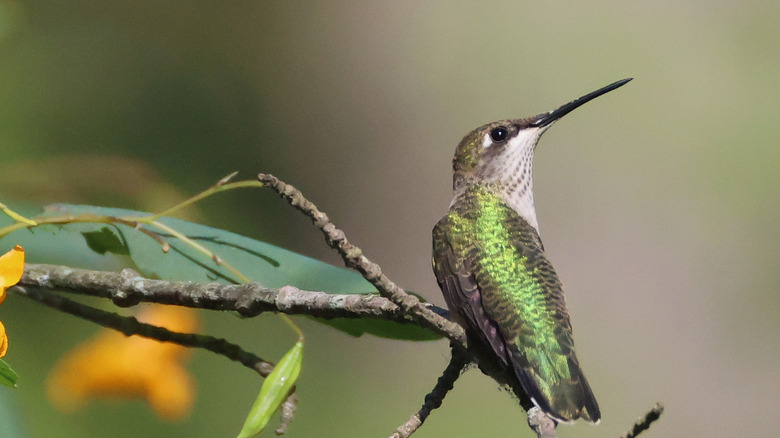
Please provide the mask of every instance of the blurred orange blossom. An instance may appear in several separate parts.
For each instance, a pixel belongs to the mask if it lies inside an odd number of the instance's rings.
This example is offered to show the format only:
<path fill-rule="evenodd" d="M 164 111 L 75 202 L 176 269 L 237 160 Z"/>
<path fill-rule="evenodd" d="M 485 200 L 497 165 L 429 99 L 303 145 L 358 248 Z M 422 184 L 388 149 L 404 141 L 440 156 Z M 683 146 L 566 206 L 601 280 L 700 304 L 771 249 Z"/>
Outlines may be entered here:
<path fill-rule="evenodd" d="M 158 416 L 170 420 L 180 420 L 188 415 L 193 405 L 196 389 L 194 380 L 181 363 L 189 356 L 189 349 L 173 343 L 165 343 L 136 336 L 127 337 L 117 331 L 104 329 L 95 337 L 71 350 L 55 365 L 47 383 L 49 397 L 56 407 L 66 412 L 78 409 L 90 398 L 144 398 Z M 195 310 L 176 306 L 155 305 L 143 309 L 137 316 L 138 320 L 177 332 L 188 333 L 196 331 L 199 324 Z"/>

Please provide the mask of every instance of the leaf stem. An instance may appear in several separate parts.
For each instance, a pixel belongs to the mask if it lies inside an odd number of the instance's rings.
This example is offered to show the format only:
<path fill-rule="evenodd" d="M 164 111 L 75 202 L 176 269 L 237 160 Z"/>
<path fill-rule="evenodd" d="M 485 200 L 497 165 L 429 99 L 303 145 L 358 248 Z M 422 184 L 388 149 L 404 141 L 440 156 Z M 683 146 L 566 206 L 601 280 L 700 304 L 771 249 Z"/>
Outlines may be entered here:
<path fill-rule="evenodd" d="M 298 338 L 298 342 L 303 343 L 305 339 L 303 332 L 293 321 L 290 317 L 284 314 L 280 313 L 279 315 L 285 323 L 287 323 L 289 327 L 291 327 L 293 331 L 297 334 Z"/>
<path fill-rule="evenodd" d="M 38 225 L 36 222 L 23 216 L 16 212 L 12 210 L 4 204 L 0 202 L 0 210 L 8 216 L 13 219 L 17 222 L 19 222 L 32 226 Z"/>
<path fill-rule="evenodd" d="M 241 282 L 249 283 L 251 280 L 231 265 L 227 263 L 219 256 L 175 229 L 158 221 L 153 221 L 153 222 L 147 224 L 156 227 L 170 234 L 175 238 L 181 241 L 207 256 L 213 260 L 218 266 L 222 266 L 238 277 Z"/>
<path fill-rule="evenodd" d="M 11 233 L 20 229 L 31 228 L 38 226 L 50 224 L 59 224 L 80 223 L 84 222 L 91 223 L 112 223 L 116 222 L 116 218 L 108 216 L 92 214 L 81 214 L 77 215 L 56 216 L 44 217 L 37 217 L 33 224 L 26 222 L 20 222 L 0 228 L 0 239 Z"/>
<path fill-rule="evenodd" d="M 254 181 L 250 180 L 231 183 L 226 183 L 235 173 L 223 179 L 212 187 L 168 209 L 156 214 L 132 219 L 143 223 L 150 223 L 158 220 L 164 216 L 169 216 L 174 213 L 214 194 L 221 192 L 239 188 L 250 187 L 261 187 L 264 185 L 258 181 Z"/>

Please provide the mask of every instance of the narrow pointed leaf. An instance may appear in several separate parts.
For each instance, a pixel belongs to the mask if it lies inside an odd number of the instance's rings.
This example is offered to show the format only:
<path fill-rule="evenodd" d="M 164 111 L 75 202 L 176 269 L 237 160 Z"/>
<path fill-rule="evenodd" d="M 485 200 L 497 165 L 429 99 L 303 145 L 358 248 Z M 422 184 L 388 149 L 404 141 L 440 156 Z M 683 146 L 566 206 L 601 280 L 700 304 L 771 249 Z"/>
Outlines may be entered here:
<path fill-rule="evenodd" d="M 16 383 L 18 379 L 18 375 L 4 360 L 0 359 L 0 384 L 7 386 L 16 387 Z"/>
<path fill-rule="evenodd" d="M 291 390 L 294 386 L 300 373 L 303 350 L 303 343 L 299 340 L 282 358 L 265 380 L 258 396 L 250 410 L 238 438 L 248 438 L 259 434 L 264 430 L 271 418 L 289 395 Z"/>

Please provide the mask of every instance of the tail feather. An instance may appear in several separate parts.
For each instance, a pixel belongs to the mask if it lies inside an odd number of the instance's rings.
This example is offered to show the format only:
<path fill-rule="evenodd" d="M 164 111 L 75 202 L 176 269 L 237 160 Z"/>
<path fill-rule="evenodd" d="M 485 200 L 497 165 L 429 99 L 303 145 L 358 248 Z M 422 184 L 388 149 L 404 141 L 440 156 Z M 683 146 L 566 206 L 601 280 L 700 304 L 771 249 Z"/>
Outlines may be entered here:
<path fill-rule="evenodd" d="M 593 393 L 579 366 L 575 363 L 570 363 L 571 378 L 560 381 L 553 385 L 549 386 L 549 391 L 542 391 L 543 384 L 535 379 L 533 374 L 515 365 L 514 369 L 523 389 L 534 404 L 546 414 L 557 421 L 569 423 L 581 418 L 589 422 L 598 424 L 601 418 L 600 409 Z"/>

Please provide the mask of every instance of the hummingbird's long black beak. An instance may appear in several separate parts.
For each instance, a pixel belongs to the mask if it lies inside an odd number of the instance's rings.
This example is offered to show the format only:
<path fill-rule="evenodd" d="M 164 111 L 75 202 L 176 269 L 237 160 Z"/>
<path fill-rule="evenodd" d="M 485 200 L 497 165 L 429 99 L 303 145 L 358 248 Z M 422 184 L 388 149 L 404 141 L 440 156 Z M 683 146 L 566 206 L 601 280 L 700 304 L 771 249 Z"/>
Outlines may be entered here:
<path fill-rule="evenodd" d="M 535 117 L 529 126 L 538 127 L 544 127 L 548 126 L 554 122 L 585 103 L 622 86 L 632 80 L 634 78 L 627 78 L 615 82 L 600 89 L 592 92 L 559 107 L 559 108 Z"/>

